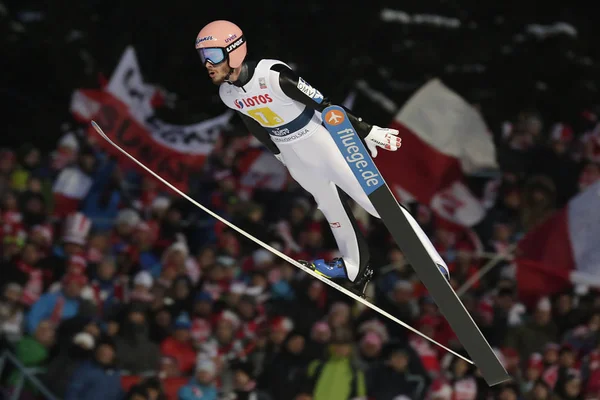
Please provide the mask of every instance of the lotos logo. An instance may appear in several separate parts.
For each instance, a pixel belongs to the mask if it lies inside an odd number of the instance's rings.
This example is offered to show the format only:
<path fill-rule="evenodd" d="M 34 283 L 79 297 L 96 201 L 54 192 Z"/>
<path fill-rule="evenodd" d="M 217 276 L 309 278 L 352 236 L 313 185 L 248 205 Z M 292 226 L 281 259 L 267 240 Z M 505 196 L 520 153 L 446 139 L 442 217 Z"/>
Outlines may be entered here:
<path fill-rule="evenodd" d="M 229 37 L 225 39 L 225 43 L 229 43 L 233 40 L 237 38 L 237 35 L 234 34 Z"/>
<path fill-rule="evenodd" d="M 253 107 L 261 104 L 265 104 L 273 102 L 273 100 L 268 93 L 263 95 L 259 95 L 251 97 L 239 99 L 236 99 L 234 102 L 237 108 L 242 109 L 244 106 L 249 107 Z"/>

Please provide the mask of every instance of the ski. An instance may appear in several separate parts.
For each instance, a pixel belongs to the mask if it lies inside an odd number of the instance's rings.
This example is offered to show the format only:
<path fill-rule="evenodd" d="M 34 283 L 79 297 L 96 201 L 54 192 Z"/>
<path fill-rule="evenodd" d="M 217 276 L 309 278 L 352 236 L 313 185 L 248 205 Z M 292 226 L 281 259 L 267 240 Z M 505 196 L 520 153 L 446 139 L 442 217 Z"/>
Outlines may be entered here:
<path fill-rule="evenodd" d="M 488 385 L 492 386 L 511 379 L 508 373 L 462 303 L 425 248 L 402 211 L 396 199 L 370 156 L 368 151 L 350 122 L 343 108 L 336 106 L 328 106 L 322 113 L 323 122 L 361 186 L 399 247 L 405 255 L 456 334 L 459 340 L 480 370 Z"/>
<path fill-rule="evenodd" d="M 447 351 L 473 365 L 472 361 L 434 340 L 426 336 L 422 333 L 374 304 L 363 297 L 327 278 L 319 274 L 309 267 L 279 251 L 266 243 L 257 238 L 210 210 L 184 193 L 134 157 L 124 150 L 110 139 L 96 122 L 92 120 L 91 124 L 94 129 L 101 137 L 144 170 L 166 186 L 206 213 L 255 243 L 308 274 L 340 292 L 370 308 L 374 311 Z"/>

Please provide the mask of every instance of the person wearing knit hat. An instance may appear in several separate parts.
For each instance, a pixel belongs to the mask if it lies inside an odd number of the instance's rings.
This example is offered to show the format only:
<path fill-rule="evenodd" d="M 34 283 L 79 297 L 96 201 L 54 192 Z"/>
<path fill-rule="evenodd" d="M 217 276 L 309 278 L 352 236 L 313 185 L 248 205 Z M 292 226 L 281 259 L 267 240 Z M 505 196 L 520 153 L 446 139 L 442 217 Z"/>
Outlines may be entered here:
<path fill-rule="evenodd" d="M 121 375 L 115 371 L 115 364 L 117 357 L 117 353 L 115 345 L 111 338 L 104 336 L 97 342 L 94 354 L 93 361 L 86 361 L 80 364 L 73 374 L 66 389 L 65 394 L 62 398 L 67 399 L 120 399 L 124 397 L 124 393 L 121 384 Z"/>
<path fill-rule="evenodd" d="M 313 326 L 311 330 L 311 339 L 315 342 L 319 344 L 325 344 L 329 342 L 331 338 L 332 333 L 330 328 L 327 322 L 323 321 L 317 321 Z"/>
<path fill-rule="evenodd" d="M 382 354 L 382 351 L 384 342 L 381 336 L 373 331 L 370 331 L 361 337 L 358 348 L 358 356 L 360 360 L 360 364 L 361 368 L 365 370 L 371 367 L 379 362 L 379 359 Z"/>
<path fill-rule="evenodd" d="M 540 353 L 533 353 L 528 359 L 526 367 L 524 376 L 522 381 L 521 389 L 523 393 L 528 393 L 534 386 L 537 381 L 541 378 L 544 367 L 543 358 Z"/>
<path fill-rule="evenodd" d="M 193 346 L 191 330 L 192 326 L 192 323 L 188 314 L 184 312 L 177 316 L 173 324 L 173 330 L 172 335 L 165 339 L 160 346 L 161 354 L 164 356 L 170 356 L 176 358 L 182 373 L 190 373 L 196 363 L 196 350 Z"/>
<path fill-rule="evenodd" d="M 216 400 L 219 398 L 217 389 L 215 384 L 216 372 L 216 366 L 214 362 L 207 358 L 199 358 L 199 359 L 196 365 L 194 376 L 187 384 L 179 389 L 177 398 L 180 400 Z"/>

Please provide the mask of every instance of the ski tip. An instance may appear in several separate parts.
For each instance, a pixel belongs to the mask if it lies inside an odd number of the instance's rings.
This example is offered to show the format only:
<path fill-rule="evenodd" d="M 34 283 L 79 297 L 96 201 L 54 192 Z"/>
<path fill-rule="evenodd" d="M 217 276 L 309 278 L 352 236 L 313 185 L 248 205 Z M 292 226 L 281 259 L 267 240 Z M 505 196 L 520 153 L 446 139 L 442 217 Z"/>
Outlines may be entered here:
<path fill-rule="evenodd" d="M 105 133 L 103 131 L 97 123 L 93 120 L 91 122 L 92 127 L 96 130 L 97 133 L 104 137 L 106 137 Z"/>

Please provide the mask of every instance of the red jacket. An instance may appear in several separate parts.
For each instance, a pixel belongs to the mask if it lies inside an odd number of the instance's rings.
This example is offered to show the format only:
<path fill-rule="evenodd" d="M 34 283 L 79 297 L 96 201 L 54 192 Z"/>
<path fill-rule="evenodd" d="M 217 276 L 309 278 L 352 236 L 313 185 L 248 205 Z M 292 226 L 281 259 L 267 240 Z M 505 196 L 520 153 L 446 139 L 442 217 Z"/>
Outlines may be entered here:
<path fill-rule="evenodd" d="M 186 343 L 177 341 L 172 337 L 167 337 L 161 344 L 161 354 L 165 356 L 170 356 L 176 359 L 178 363 L 180 371 L 185 374 L 192 372 L 196 363 L 196 352 L 191 342 Z"/>

